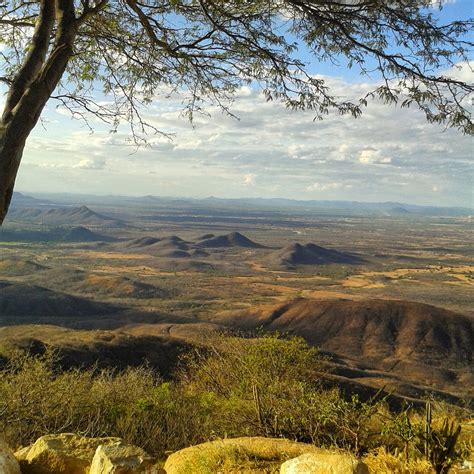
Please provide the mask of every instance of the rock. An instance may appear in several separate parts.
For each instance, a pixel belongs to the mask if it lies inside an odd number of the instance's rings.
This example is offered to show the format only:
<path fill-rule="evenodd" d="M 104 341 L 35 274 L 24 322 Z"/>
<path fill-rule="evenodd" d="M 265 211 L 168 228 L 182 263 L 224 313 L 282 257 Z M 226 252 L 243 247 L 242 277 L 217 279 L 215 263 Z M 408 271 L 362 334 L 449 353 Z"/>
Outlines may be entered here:
<path fill-rule="evenodd" d="M 225 439 L 205 443 L 180 450 L 169 456 L 164 466 L 166 474 L 182 474 L 206 472 L 276 472 L 282 462 L 308 452 L 319 452 L 318 448 L 308 444 L 300 443 L 278 438 L 248 437 Z"/>
<path fill-rule="evenodd" d="M 164 473 L 162 469 L 154 465 L 154 460 L 142 449 L 138 447 L 125 444 L 121 442 L 112 444 L 99 446 L 96 451 L 90 469 L 89 474 L 136 474 L 140 473 L 155 474 Z"/>
<path fill-rule="evenodd" d="M 280 474 L 369 474 L 368 467 L 362 462 L 347 453 L 325 450 L 321 450 L 316 453 L 308 453 L 287 461 L 281 465 Z"/>
<path fill-rule="evenodd" d="M 34 444 L 15 453 L 15 456 L 20 464 L 22 474 L 85 474 L 89 472 L 89 467 L 96 451 L 99 445 L 107 445 L 119 442 L 121 438 L 89 438 L 67 433 L 69 434 L 47 435 L 39 438 Z"/>
<path fill-rule="evenodd" d="M 5 474 L 20 474 L 20 467 L 18 462 L 14 456 L 13 452 L 6 443 L 0 437 L 0 473 Z"/>

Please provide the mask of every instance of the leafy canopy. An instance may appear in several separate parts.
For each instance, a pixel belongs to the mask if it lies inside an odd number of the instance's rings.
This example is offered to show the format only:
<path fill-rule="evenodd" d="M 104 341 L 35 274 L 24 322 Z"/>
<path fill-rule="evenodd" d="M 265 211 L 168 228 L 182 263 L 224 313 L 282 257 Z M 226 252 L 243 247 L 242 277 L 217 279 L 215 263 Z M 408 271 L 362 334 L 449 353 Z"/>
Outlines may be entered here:
<path fill-rule="evenodd" d="M 381 80 L 371 94 L 387 102 L 399 103 L 403 106 L 417 105 L 431 122 L 440 122 L 472 134 L 472 123 L 466 96 L 473 91 L 473 85 L 447 76 L 449 69 L 469 60 L 473 44 L 468 35 L 474 20 L 455 21 L 440 25 L 432 0 L 242 0 L 226 1 L 204 0 L 89 0 L 0 1 L 0 67 L 2 80 L 11 86 L 37 39 L 34 34 L 41 18 L 40 9 L 48 3 L 67 4 L 74 8 L 76 35 L 67 67 L 53 96 L 65 105 L 76 115 L 85 119 L 92 113 L 116 128 L 120 121 L 129 121 L 136 141 L 150 127 L 142 117 L 142 106 L 156 98 L 158 90 L 177 90 L 185 95 L 184 111 L 191 119 L 208 101 L 216 103 L 229 113 L 233 94 L 239 86 L 251 83 L 259 86 L 269 100 L 279 99 L 292 109 L 311 109 L 319 120 L 332 109 L 359 116 L 368 96 L 353 101 L 333 96 L 322 78 L 309 74 L 309 65 L 302 62 L 300 46 L 310 51 L 316 63 L 320 60 L 338 62 L 343 56 L 350 66 L 368 74 L 376 71 Z M 47 14 L 53 16 L 48 51 L 42 62 L 43 66 L 54 52 L 53 41 L 60 22 L 57 8 Z M 107 96 L 107 101 L 97 100 L 97 89 Z"/>

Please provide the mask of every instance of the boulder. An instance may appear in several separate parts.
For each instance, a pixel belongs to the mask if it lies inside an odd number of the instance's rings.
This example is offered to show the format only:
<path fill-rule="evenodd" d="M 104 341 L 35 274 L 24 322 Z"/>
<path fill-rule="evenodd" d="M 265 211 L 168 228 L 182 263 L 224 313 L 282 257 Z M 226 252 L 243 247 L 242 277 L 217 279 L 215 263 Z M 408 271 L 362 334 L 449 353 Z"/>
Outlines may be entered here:
<path fill-rule="evenodd" d="M 91 464 L 89 474 L 137 474 L 141 473 L 154 474 L 159 474 L 165 472 L 154 464 L 154 460 L 142 449 L 138 447 L 125 444 L 121 441 L 116 443 L 107 445 L 100 445 L 97 449 Z"/>
<path fill-rule="evenodd" d="M 47 435 L 40 438 L 33 444 L 15 453 L 15 456 L 20 464 L 22 474 L 87 474 L 94 455 L 99 445 L 106 445 L 119 442 L 121 438 L 90 438 L 68 433 L 54 435 Z"/>
<path fill-rule="evenodd" d="M 295 442 L 279 438 L 249 437 L 225 439 L 205 443 L 180 450 L 169 456 L 164 466 L 166 474 L 184 474 L 206 472 L 276 472 L 280 466 L 282 462 L 308 452 L 318 452 L 318 448 L 308 444 Z"/>
<path fill-rule="evenodd" d="M 362 462 L 358 460 L 348 453 L 325 450 L 320 450 L 319 452 L 307 453 L 293 459 L 287 461 L 281 465 L 280 474 L 369 474 L 368 467 Z"/>
<path fill-rule="evenodd" d="M 14 456 L 13 452 L 6 443 L 0 437 L 0 473 L 5 474 L 20 474 L 20 467 L 18 462 Z"/>

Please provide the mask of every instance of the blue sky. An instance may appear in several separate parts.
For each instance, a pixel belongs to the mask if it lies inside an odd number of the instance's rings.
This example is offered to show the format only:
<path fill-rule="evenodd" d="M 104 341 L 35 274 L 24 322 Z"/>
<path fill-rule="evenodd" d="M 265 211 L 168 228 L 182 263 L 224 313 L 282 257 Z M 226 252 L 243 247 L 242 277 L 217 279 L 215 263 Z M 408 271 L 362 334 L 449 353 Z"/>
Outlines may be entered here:
<path fill-rule="evenodd" d="M 384 201 L 391 200 L 424 204 L 472 206 L 472 140 L 456 131 L 428 124 L 420 112 L 392 107 L 372 102 L 359 120 L 331 113 L 323 122 L 314 122 L 311 113 L 290 112 L 277 103 L 267 103 L 258 91 L 245 87 L 239 91 L 233 110 L 241 120 L 228 118 L 215 108 L 210 109 L 211 117 L 198 118 L 193 129 L 184 118 L 180 118 L 180 97 L 167 100 L 160 97 L 145 113 L 148 119 L 162 131 L 175 133 L 173 140 L 158 136 L 150 138 L 151 147 L 136 150 L 127 143 L 128 130 L 124 127 L 115 134 L 109 134 L 107 128 L 96 122 L 93 135 L 87 128 L 51 103 L 44 115 L 44 124 L 38 126 L 29 139 L 17 182 L 17 190 L 24 192 L 74 192 L 81 193 L 207 197 L 211 195 L 222 197 L 282 197 L 298 199 L 350 199 L 364 201 Z M 372 88 L 377 78 L 361 77 L 357 72 L 315 63 L 311 69 L 324 77 L 337 94 L 358 98 Z M 440 17 L 445 21 L 472 15 L 472 0 L 458 0 L 445 5 Z M 453 73 L 465 80 L 473 81 L 472 73 L 466 67 Z"/>

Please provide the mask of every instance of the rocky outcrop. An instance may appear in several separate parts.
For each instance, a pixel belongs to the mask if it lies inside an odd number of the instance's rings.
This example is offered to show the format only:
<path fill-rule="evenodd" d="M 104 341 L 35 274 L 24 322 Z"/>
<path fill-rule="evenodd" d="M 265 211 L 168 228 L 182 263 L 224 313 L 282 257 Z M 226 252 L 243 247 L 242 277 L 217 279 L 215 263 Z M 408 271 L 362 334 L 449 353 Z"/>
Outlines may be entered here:
<path fill-rule="evenodd" d="M 0 440 L 0 474 L 182 474 L 212 472 L 279 472 L 283 474 L 369 474 L 367 466 L 348 453 L 317 448 L 313 445 L 291 441 L 279 438 L 247 437 L 217 440 L 190 447 L 176 452 L 169 456 L 163 468 L 141 448 L 127 444 L 119 438 L 90 438 L 68 433 L 70 434 L 47 435 L 40 438 L 33 444 L 13 454 L 6 444 Z"/>
<path fill-rule="evenodd" d="M 116 443 L 107 445 L 100 445 L 97 449 L 91 464 L 89 474 L 136 474 L 140 473 L 155 474 L 160 474 L 165 472 L 155 465 L 154 460 L 142 449 L 138 447 L 125 444 L 121 441 Z"/>
<path fill-rule="evenodd" d="M 266 469 L 272 472 L 278 469 L 282 462 L 308 452 L 317 452 L 318 448 L 311 445 L 277 438 L 249 437 L 225 439 L 209 442 L 183 449 L 169 456 L 164 467 L 167 474 L 181 474 L 205 472 L 262 472 Z"/>
<path fill-rule="evenodd" d="M 22 474 L 139 474 L 144 473 L 157 474 L 161 472 L 158 468 L 153 468 L 154 461 L 143 449 L 125 444 L 120 438 L 89 438 L 73 434 L 60 434 L 56 435 L 47 435 L 40 438 L 32 445 L 22 449 L 15 454 L 20 464 Z"/>
<path fill-rule="evenodd" d="M 348 453 L 338 452 L 333 452 L 325 450 L 321 450 L 316 453 L 307 453 L 293 459 L 287 461 L 281 465 L 280 474 L 369 474 L 368 467 L 362 462 L 356 459 Z"/>
<path fill-rule="evenodd" d="M 20 474 L 20 467 L 17 460 L 14 456 L 13 452 L 5 442 L 0 437 L 0 473 L 5 474 Z"/>

